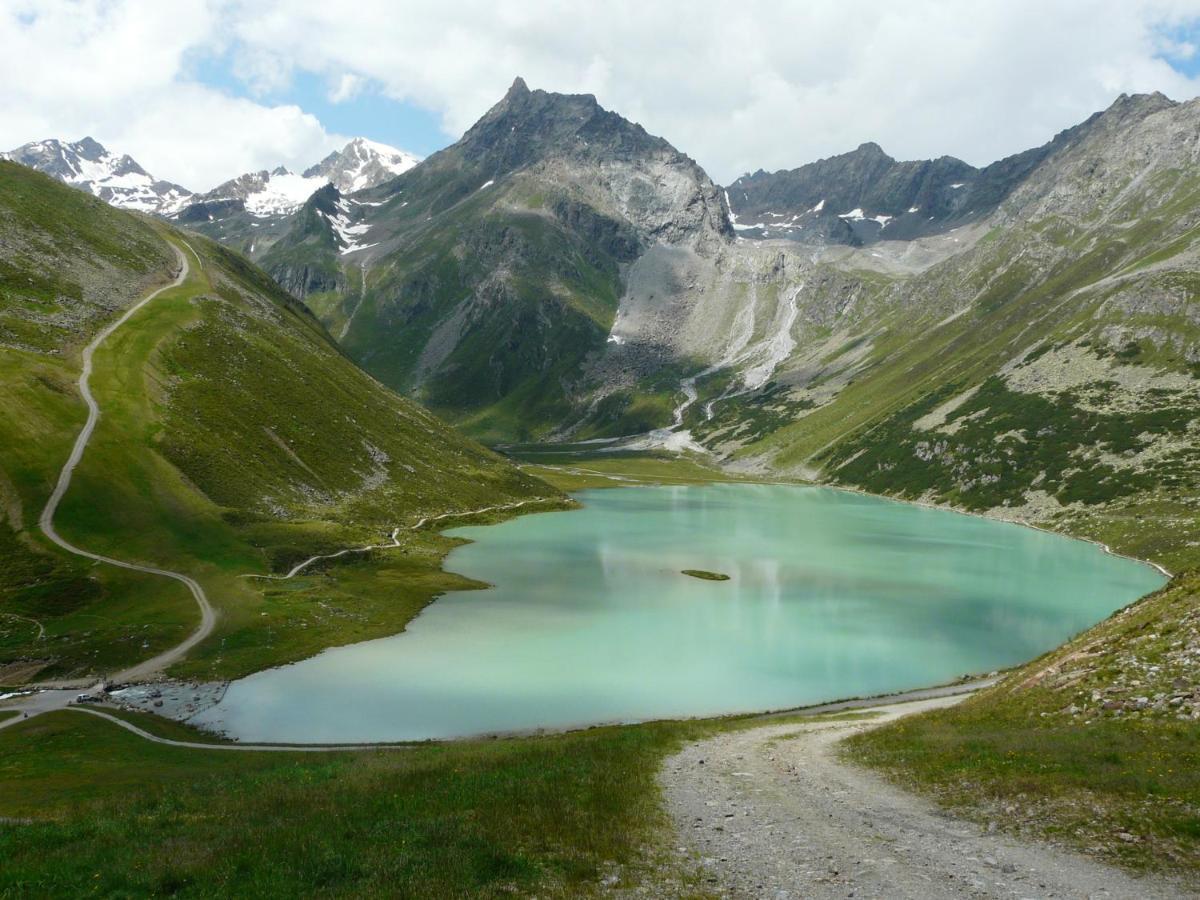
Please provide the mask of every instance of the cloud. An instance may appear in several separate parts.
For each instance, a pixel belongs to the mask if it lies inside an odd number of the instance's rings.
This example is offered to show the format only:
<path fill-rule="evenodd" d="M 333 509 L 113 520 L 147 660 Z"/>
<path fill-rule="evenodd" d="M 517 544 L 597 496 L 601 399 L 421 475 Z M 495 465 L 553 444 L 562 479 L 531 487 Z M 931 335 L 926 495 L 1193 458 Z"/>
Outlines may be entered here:
<path fill-rule="evenodd" d="M 0 109 L 0 148 L 8 149 L 28 141 L 52 136 L 72 140 L 89 134 L 117 152 L 128 152 L 154 175 L 174 180 L 194 190 L 204 190 L 245 171 L 284 164 L 296 168 L 309 166 L 347 139 L 327 132 L 317 119 L 290 105 L 269 105 L 234 96 L 189 78 L 189 57 L 199 52 L 214 52 L 224 45 L 225 5 L 196 0 L 104 2 L 100 0 L 66 3 L 12 1 L 0 6 Z M 260 74 L 272 71 L 269 66 L 259 66 Z"/>
<path fill-rule="evenodd" d="M 344 73 L 335 80 L 328 93 L 330 101 L 334 103 L 343 103 L 351 100 L 359 94 L 365 85 L 365 81 L 361 76 L 349 73 Z"/>
<path fill-rule="evenodd" d="M 902 158 L 953 154 L 980 164 L 1038 144 L 1110 103 L 1118 93 L 1160 90 L 1180 100 L 1194 97 L 1200 86 L 1163 60 L 1167 30 L 1200 17 L 1198 0 L 1082 0 L 1048 4 L 1040 0 L 979 0 L 969 5 L 933 0 L 847 4 L 838 0 L 661 3 L 566 4 L 549 0 L 523 0 L 519 3 L 411 3 L 399 14 L 390 0 L 360 0 L 352 17 L 319 0 L 288 2 L 286 14 L 257 2 L 238 6 L 234 31 L 244 53 L 268 46 L 319 69 L 356 71 L 392 95 L 439 112 L 447 134 L 458 135 L 497 99 L 515 74 L 545 89 L 595 92 L 603 104 L 635 119 L 697 158 L 720 181 L 755 168 L 789 167 L 874 140 Z"/>
<path fill-rule="evenodd" d="M 339 140 L 296 109 L 262 101 L 302 71 L 319 77 L 332 101 L 351 105 L 364 86 L 434 112 L 452 140 L 498 99 L 518 73 L 536 88 L 595 93 L 603 105 L 634 119 L 696 158 L 721 182 L 750 169 L 791 167 L 874 140 L 903 159 L 953 154 L 978 164 L 1039 144 L 1125 93 L 1160 90 L 1176 99 L 1192 98 L 1200 86 L 1169 63 L 1195 52 L 1179 35 L 1200 20 L 1200 0 L 978 0 L 968 5 L 944 0 L 779 3 L 762 0 L 583 4 L 555 0 L 357 1 L 352 12 L 324 0 L 183 0 L 169 4 L 138 2 L 25 3 L 15 0 L 0 11 L 0 93 L 6 114 L 0 125 L 0 146 L 39 137 L 88 131 L 139 158 L 153 172 L 201 187 L 245 169 L 283 162 L 298 166 L 318 158 Z M 189 62 L 206 56 L 225 59 L 249 100 L 188 80 Z"/>

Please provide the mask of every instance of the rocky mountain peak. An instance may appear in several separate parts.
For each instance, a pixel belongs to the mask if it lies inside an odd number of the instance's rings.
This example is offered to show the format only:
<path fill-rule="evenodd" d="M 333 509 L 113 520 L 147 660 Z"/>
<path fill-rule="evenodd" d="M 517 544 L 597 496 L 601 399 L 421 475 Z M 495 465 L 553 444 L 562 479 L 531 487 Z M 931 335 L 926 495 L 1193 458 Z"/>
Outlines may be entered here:
<path fill-rule="evenodd" d="M 1133 112 L 1141 114 L 1146 114 L 1178 106 L 1177 102 L 1170 99 L 1160 92 L 1156 91 L 1148 94 L 1127 94 L 1122 92 L 1111 105 L 1105 113 L 1124 113 Z"/>
<path fill-rule="evenodd" d="M 468 158 L 482 165 L 487 176 L 492 177 L 550 158 L 596 159 L 644 155 L 673 149 L 665 140 L 648 135 L 642 127 L 602 108 L 592 94 L 565 94 L 528 89 L 522 79 L 517 79 L 507 93 L 468 131 L 457 145 Z"/>
<path fill-rule="evenodd" d="M 28 143 L 0 156 L 38 170 L 74 187 L 84 190 L 118 207 L 165 214 L 179 209 L 192 195 L 179 185 L 153 178 L 129 154 L 115 155 L 89 135 L 76 143 L 50 139 Z"/>
<path fill-rule="evenodd" d="M 890 155 L 886 153 L 878 143 L 871 141 L 860 144 L 851 154 L 845 154 L 845 156 L 856 156 L 867 159 L 878 160 L 885 160 L 889 162 L 895 161 Z"/>
<path fill-rule="evenodd" d="M 93 161 L 98 161 L 108 153 L 104 146 L 90 136 L 86 136 L 72 146 L 76 152 L 84 158 Z M 49 142 L 58 145 L 58 140 Z"/>
<path fill-rule="evenodd" d="M 375 187 L 407 171 L 420 162 L 420 158 L 404 150 L 358 136 L 350 141 L 342 150 L 331 153 L 319 163 L 303 172 L 305 178 L 320 178 L 335 186 L 343 193 L 350 193 Z"/>

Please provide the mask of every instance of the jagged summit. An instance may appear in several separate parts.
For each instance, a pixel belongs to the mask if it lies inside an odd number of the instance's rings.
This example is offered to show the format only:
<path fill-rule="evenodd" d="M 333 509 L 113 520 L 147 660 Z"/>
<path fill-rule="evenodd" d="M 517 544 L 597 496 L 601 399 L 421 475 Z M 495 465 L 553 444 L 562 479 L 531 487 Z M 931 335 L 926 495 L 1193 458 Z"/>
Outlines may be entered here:
<path fill-rule="evenodd" d="M 470 158 L 484 162 L 490 175 L 512 170 L 550 156 L 585 158 L 619 157 L 628 159 L 638 155 L 668 152 L 678 154 L 665 140 L 649 135 L 641 126 L 603 108 L 591 94 L 565 94 L 529 89 L 519 77 L 509 90 L 463 137 L 457 146 Z"/>
<path fill-rule="evenodd" d="M 375 187 L 407 171 L 420 162 L 420 158 L 404 150 L 360 137 L 352 140 L 341 150 L 333 153 L 303 173 L 307 178 L 321 178 L 334 185 L 343 193 L 350 193 Z"/>
<path fill-rule="evenodd" d="M 342 193 L 352 193 L 378 186 L 415 166 L 420 159 L 405 151 L 361 137 L 352 140 L 342 149 L 329 155 L 319 163 L 296 175 L 284 166 L 244 174 L 194 198 L 193 203 L 207 212 L 218 208 L 248 213 L 261 219 L 293 214 L 318 190 L 328 184 L 334 185 Z M 185 211 L 185 218 L 196 218 Z"/>
<path fill-rule="evenodd" d="M 930 225 L 951 218 L 960 207 L 978 170 L 959 159 L 947 156 L 934 160 L 898 162 L 874 142 L 864 142 L 851 152 L 832 156 L 792 170 L 743 176 L 729 186 L 727 194 L 736 229 L 750 235 L 857 245 L 886 237 L 910 237 L 929 229 Z"/>
<path fill-rule="evenodd" d="M 803 242 L 859 245 L 885 239 L 910 239 L 944 231 L 989 215 L 1049 156 L 1075 143 L 1095 128 L 1119 131 L 1149 116 L 1179 105 L 1159 92 L 1144 94 L 1120 94 L 1108 108 L 1061 132 L 1049 143 L 1005 158 L 980 169 L 949 155 L 930 160 L 897 161 L 874 142 L 861 143 L 855 150 L 825 158 L 794 169 L 743 175 L 727 187 L 727 194 L 735 228 L 748 237 L 786 238 Z"/>
<path fill-rule="evenodd" d="M 147 212 L 166 214 L 176 210 L 189 201 L 192 194 L 180 185 L 154 178 L 127 154 L 115 155 L 93 138 L 88 136 L 74 143 L 51 139 L 28 143 L 0 156 L 41 171 L 63 182 L 91 193 L 115 206 Z"/>
<path fill-rule="evenodd" d="M 1172 100 L 1158 90 L 1150 93 L 1120 94 L 1105 112 L 1129 110 L 1134 110 L 1142 112 L 1152 112 L 1170 108 L 1179 105 L 1177 101 Z"/>

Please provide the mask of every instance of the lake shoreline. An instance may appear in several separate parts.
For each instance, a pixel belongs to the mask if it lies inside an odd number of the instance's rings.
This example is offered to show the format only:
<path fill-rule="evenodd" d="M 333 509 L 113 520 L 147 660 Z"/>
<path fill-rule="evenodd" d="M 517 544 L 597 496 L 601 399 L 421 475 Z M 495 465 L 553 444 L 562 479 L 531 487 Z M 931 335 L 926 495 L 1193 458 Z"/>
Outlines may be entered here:
<path fill-rule="evenodd" d="M 721 463 L 710 469 L 713 476 L 709 481 L 688 480 L 685 484 L 721 483 L 819 487 L 848 492 L 878 499 L 930 509 L 949 511 L 990 521 L 1019 525 L 1037 531 L 1071 538 L 1098 546 L 1111 556 L 1147 565 L 1155 569 L 1166 578 L 1172 579 L 1176 576 L 1163 565 L 1155 561 L 1116 550 L 1105 542 L 1066 530 L 1057 530 L 1022 517 L 996 514 L 990 510 L 981 512 L 946 503 L 923 499 L 912 499 L 874 492 L 857 486 L 817 480 L 797 476 L 792 478 L 777 472 L 761 473 L 731 468 Z M 596 489 L 657 485 L 668 486 L 677 482 L 656 479 L 616 475 L 572 464 L 532 464 L 546 468 L 571 469 L 611 482 L 603 485 L 594 485 Z M 580 451 L 583 461 L 588 458 Z M 594 455 L 592 459 L 605 459 Z M 519 458 L 514 458 L 519 463 L 524 461 Z"/>
<path fill-rule="evenodd" d="M 881 704 L 913 702 L 934 698 L 969 695 L 997 684 L 1009 670 L 983 674 L 965 675 L 953 680 L 926 686 L 863 696 L 850 696 L 792 707 L 688 716 L 607 721 L 563 726 L 481 732 L 445 738 L 384 741 L 357 741 L 334 744 L 326 741 L 302 742 L 245 742 L 276 747 L 327 748 L 331 752 L 338 752 L 349 746 L 386 748 L 449 745 L 486 740 L 520 740 L 528 738 L 575 734 L 596 729 L 634 727 L 668 722 L 679 723 L 724 723 L 822 715 L 857 709 L 868 709 Z M 162 709 L 149 708 L 146 704 L 119 701 L 96 704 L 96 709 L 114 708 L 177 722 L 229 743 L 241 743 L 238 738 L 220 729 L 189 721 L 195 712 L 180 713 L 187 704 L 186 697 L 198 689 L 202 692 L 224 691 L 230 682 L 184 682 L 166 681 L 155 684 L 155 690 L 172 701 Z M 134 686 L 113 686 L 119 690 Z"/>
<path fill-rule="evenodd" d="M 598 589 L 630 592 L 627 606 L 636 610 L 635 615 L 642 617 L 645 599 L 638 593 L 644 583 L 655 597 L 660 577 L 678 577 L 681 567 L 710 560 L 714 568 L 736 574 L 735 583 L 742 581 L 742 600 L 755 601 L 739 613 L 748 630 L 744 631 L 741 651 L 753 653 L 753 646 L 766 623 L 760 617 L 768 614 L 756 604 L 765 596 L 759 588 L 771 589 L 761 578 L 780 579 L 786 590 L 801 592 L 793 595 L 802 602 L 813 590 L 837 592 L 837 580 L 829 582 L 832 588 L 820 588 L 821 578 L 813 583 L 804 573 L 828 571 L 834 579 L 848 577 L 859 583 L 884 585 L 882 594 L 869 586 L 864 596 L 874 610 L 881 603 L 887 621 L 896 615 L 897 608 L 884 599 L 892 589 L 913 597 L 946 596 L 939 580 L 950 577 L 950 569 L 943 576 L 919 576 L 897 581 L 892 588 L 885 587 L 910 557 L 915 574 L 926 568 L 918 564 L 921 558 L 953 560 L 954 571 L 958 572 L 951 580 L 962 584 L 971 602 L 984 605 L 940 638 L 944 646 L 957 648 L 962 666 L 945 671 L 945 662 L 935 659 L 924 665 L 911 661 L 918 658 L 905 650 L 906 643 L 919 639 L 907 631 L 893 644 L 890 658 L 895 660 L 872 672 L 843 680 L 836 670 L 815 679 L 808 677 L 811 664 L 802 660 L 814 658 L 813 653 L 832 652 L 836 649 L 818 650 L 814 643 L 825 646 L 819 628 L 816 631 L 801 628 L 809 637 L 790 650 L 771 651 L 785 653 L 772 665 L 775 674 L 745 683 L 738 679 L 718 683 L 736 685 L 709 696 L 694 684 L 690 691 L 682 689 L 679 675 L 697 662 L 695 656 L 699 651 L 705 659 L 713 659 L 712 634 L 695 634 L 689 646 L 673 652 L 671 668 L 662 674 L 663 682 L 654 697 L 644 697 L 623 705 L 624 692 L 631 691 L 630 679 L 659 679 L 658 670 L 647 662 L 644 652 L 633 669 L 613 683 L 606 699 L 575 708 L 571 700 L 573 688 L 569 682 L 529 693 L 530 698 L 543 696 L 558 708 L 548 707 L 540 717 L 522 712 L 516 699 L 501 705 L 513 706 L 513 714 L 497 711 L 474 718 L 469 704 L 477 702 L 481 673 L 491 667 L 493 652 L 487 649 L 481 658 L 468 649 L 477 645 L 484 649 L 492 639 L 501 642 L 506 622 L 515 614 L 522 615 L 523 598 L 514 608 L 514 598 L 502 593 L 516 591 L 516 597 L 542 598 L 530 600 L 534 610 L 559 603 L 554 597 L 573 588 L 555 583 L 543 595 L 544 577 L 529 585 L 504 575 L 505 568 L 495 569 L 489 555 L 472 556 L 470 563 L 461 564 L 454 557 L 447 558 L 446 569 L 472 579 L 500 585 L 501 595 L 490 610 L 484 601 L 484 620 L 464 627 L 463 610 L 444 606 L 447 601 L 431 603 L 412 622 L 426 624 L 426 633 L 414 638 L 419 642 L 405 647 L 413 653 L 397 657 L 398 648 L 366 646 L 390 638 L 381 638 L 360 645 L 349 645 L 329 653 L 351 650 L 351 655 L 306 666 L 307 670 L 282 676 L 275 675 L 236 690 L 219 710 L 199 717 L 216 729 L 239 734 L 244 741 L 327 742 L 352 740 L 370 742 L 470 739 L 479 736 L 556 733 L 590 726 L 647 722 L 656 720 L 705 719 L 719 716 L 752 715 L 779 709 L 794 709 L 812 702 L 833 702 L 835 698 L 862 693 L 872 696 L 888 694 L 895 689 L 941 684 L 957 668 L 957 672 L 1003 669 L 1045 652 L 1093 622 L 1075 606 L 1058 611 L 1061 603 L 1044 603 L 1039 600 L 1045 591 L 1036 587 L 1052 569 L 1019 566 L 1028 573 L 1023 581 L 998 590 L 990 586 L 998 566 L 1005 568 L 1004 557 L 995 554 L 1045 552 L 1037 549 L 1042 545 L 1008 531 L 1009 537 L 1004 539 L 1004 531 L 976 531 L 964 521 L 958 526 L 952 520 L 925 520 L 915 510 L 962 512 L 925 503 L 912 503 L 890 497 L 876 497 L 862 491 L 850 491 L 833 485 L 790 482 L 764 483 L 726 482 L 718 476 L 701 485 L 690 485 L 697 493 L 686 499 L 684 493 L 671 497 L 658 492 L 670 485 L 654 478 L 649 484 L 630 485 L 628 481 L 617 483 L 651 489 L 639 498 L 637 493 L 598 491 L 589 500 L 586 492 L 573 492 L 573 499 L 592 507 L 597 520 L 567 530 L 573 535 L 565 540 L 572 546 L 598 547 L 610 539 L 607 535 L 624 533 L 627 526 L 610 517 L 637 514 L 635 520 L 643 524 L 623 544 L 614 545 L 617 558 L 627 559 L 620 569 L 629 583 Z M 510 526 L 519 530 L 511 536 L 499 534 L 499 560 L 521 559 L 515 564 L 520 571 L 554 571 L 562 551 L 555 549 L 564 524 L 549 522 L 522 528 L 513 521 Z M 1114 570 L 1109 578 L 1107 568 L 1096 568 L 1097 555 L 1079 571 L 1090 571 L 1086 596 L 1096 598 L 1089 603 L 1103 607 L 1097 610 L 1095 622 L 1125 606 L 1129 602 L 1123 598 L 1142 595 L 1149 590 L 1144 584 L 1151 578 L 1162 578 L 1160 570 L 1141 566 L 1144 575 L 1128 574 L 1137 570 Z M 979 616 L 987 615 L 987 608 L 1033 611 L 1040 628 L 1048 628 L 1046 643 L 1034 647 L 1036 639 L 1028 637 L 1020 639 L 1006 652 L 977 652 L 982 647 L 977 636 Z M 445 674 L 426 684 L 411 669 L 437 673 L 434 662 L 425 659 L 435 648 L 442 660 L 449 653 L 467 656 L 469 680 L 453 687 L 465 691 L 470 703 L 453 716 L 421 707 L 429 698 L 450 686 L 442 680 L 449 677 Z M 873 563 L 865 570 L 854 561 L 864 545 L 861 539 L 838 538 L 839 532 L 851 536 L 883 526 L 883 534 L 893 533 L 901 542 L 893 545 L 886 563 Z M 307 697 L 319 706 L 323 700 L 345 711 L 329 717 L 317 715 L 306 722 L 284 710 L 279 691 L 297 690 L 297 704 L 303 705 Z M 754 548 L 751 557 L 763 554 L 785 563 L 791 574 L 774 574 L 757 568 L 741 544 L 728 546 L 728 553 L 733 554 L 727 565 L 720 564 L 727 544 L 726 528 L 747 536 L 745 541 Z M 813 536 L 829 528 L 829 547 L 846 546 L 846 552 L 835 557 L 824 556 L 822 550 L 815 550 L 815 555 L 796 557 L 788 548 L 812 543 L 803 535 Z M 1046 559 L 1061 559 L 1066 568 L 1061 570 L 1072 584 L 1078 578 L 1079 560 L 1088 558 L 1084 549 L 1089 544 L 1101 550 L 1106 549 L 1095 540 L 1075 544 L 1076 549 L 1054 554 Z M 651 619 L 658 626 L 662 619 L 678 613 L 675 607 L 679 606 L 682 595 L 690 600 L 697 589 L 671 589 L 670 599 L 654 602 Z M 770 627 L 793 631 L 814 615 L 813 623 L 828 620 L 828 615 L 811 611 L 817 607 L 793 607 L 786 615 L 787 623 L 779 622 Z M 821 492 L 802 498 L 806 491 L 792 494 L 791 488 L 829 488 L 847 494 L 862 494 L 878 505 L 880 501 L 892 501 L 875 507 L 835 499 L 839 495 L 828 493 L 825 500 L 819 499 Z M 399 680 L 411 687 L 384 689 L 383 683 L 366 674 L 372 664 L 391 666 L 395 671 L 408 673 Z M 359 703 L 372 704 L 375 694 L 383 705 L 377 708 L 383 717 L 375 727 L 359 723 L 352 711 Z M 603 637 L 626 614 L 620 606 L 606 615 L 608 619 L 587 626 L 598 644 L 605 644 Z M 724 616 L 724 603 L 734 594 L 700 592 L 705 612 L 702 614 Z M 583 673 L 567 680 L 580 682 L 579 691 L 600 690 L 597 674 L 602 668 L 584 666 Z M 553 626 L 548 626 L 544 635 L 540 626 L 521 640 L 558 648 Z M 647 510 L 666 515 L 663 524 L 677 520 L 683 530 L 674 532 L 675 525 L 665 529 L 644 520 L 638 510 L 648 502 Z M 456 552 L 462 552 L 482 540 L 479 530 L 487 526 L 468 526 L 465 533 L 454 535 L 465 543 Z M 724 659 L 722 666 L 733 675 L 744 666 L 738 653 L 717 655 Z M 250 711 L 261 707 L 261 712 L 277 717 L 278 725 L 267 725 L 246 718 Z M 949 539 L 964 549 L 951 556 L 943 557 L 937 542 Z M 849 642 L 839 656 L 849 661 L 862 652 L 862 643 Z M 809 696 L 788 702 L 788 690 L 779 685 L 800 685 Z M 653 562 L 673 546 L 679 551 L 673 566 L 667 556 L 661 556 L 665 565 L 659 570 Z M 1042 528 L 1029 529 L 1047 539 L 1074 537 Z M 730 489 L 748 489 L 744 502 L 736 502 L 740 495 L 726 497 L 720 485 Z M 973 515 L 992 527 L 1021 523 L 999 520 L 988 516 Z M 702 510 L 720 510 L 720 518 L 707 525 Z M 1140 561 L 1107 552 L 1102 555 L 1124 563 L 1141 563 Z M 585 657 L 609 658 L 606 651 L 585 651 Z M 523 697 L 519 684 L 511 689 L 510 697 Z M 925 602 L 922 615 L 939 615 Z M 520 521 L 541 519 L 541 516 L 519 516 Z M 439 614 L 432 623 L 425 623 L 431 612 Z M 922 678 L 922 669 L 942 670 L 928 672 L 931 678 Z M 922 585 L 927 584 L 935 593 L 925 594 Z M 763 494 L 754 489 L 767 489 L 780 492 Z M 847 597 L 852 602 L 858 594 L 853 589 Z M 257 675 L 267 675 L 280 669 L 265 670 Z M 299 664 L 313 663 L 321 654 Z M 360 673 L 351 667 L 367 666 Z M 748 532 L 742 526 L 752 522 Z M 526 560 L 524 553 L 535 554 Z M 794 661 L 785 661 L 788 653 Z M 1105 595 L 1112 606 L 1105 605 Z M 900 511 L 908 509 L 907 517 Z M 707 699 L 712 704 L 697 701 Z"/>

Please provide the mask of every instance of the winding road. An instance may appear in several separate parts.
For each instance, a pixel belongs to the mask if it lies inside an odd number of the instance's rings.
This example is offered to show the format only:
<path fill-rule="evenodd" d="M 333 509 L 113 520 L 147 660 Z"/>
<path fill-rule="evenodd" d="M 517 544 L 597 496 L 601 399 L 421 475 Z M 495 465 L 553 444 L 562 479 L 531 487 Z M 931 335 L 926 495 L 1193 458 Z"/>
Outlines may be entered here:
<path fill-rule="evenodd" d="M 216 623 L 216 613 L 202 587 L 196 580 L 184 574 L 160 568 L 120 560 L 77 547 L 59 534 L 53 520 L 59 505 L 69 487 L 75 470 L 82 458 L 101 415 L 100 409 L 90 389 L 94 353 L 106 340 L 142 308 L 164 292 L 182 286 L 189 273 L 189 265 L 185 254 L 172 243 L 179 265 L 179 272 L 172 282 L 150 292 L 116 320 L 101 330 L 82 352 L 82 369 L 77 383 L 79 391 L 88 409 L 87 421 L 77 437 L 71 452 L 59 475 L 56 485 L 40 515 L 39 526 L 48 539 L 71 554 L 130 570 L 172 579 L 182 583 L 189 589 L 201 612 L 201 620 L 197 628 L 181 643 L 152 658 L 114 674 L 113 680 L 125 682 L 144 678 L 159 671 L 180 659 L 192 648 L 210 635 Z"/>
<path fill-rule="evenodd" d="M 79 394 L 88 408 L 88 418 L 80 431 L 38 520 L 38 524 L 51 542 L 76 556 L 134 571 L 178 581 L 188 589 L 200 610 L 200 623 L 185 640 L 149 659 L 115 673 L 109 678 L 115 682 L 132 682 L 153 676 L 184 657 L 191 649 L 211 634 L 216 625 L 217 613 L 196 578 L 178 572 L 107 556 L 74 545 L 60 534 L 54 525 L 54 515 L 71 485 L 71 479 L 91 440 L 101 415 L 100 405 L 91 391 L 92 360 L 102 344 L 147 304 L 165 292 L 182 286 L 191 270 L 186 254 L 172 244 L 180 268 L 173 281 L 151 291 L 98 333 L 83 350 L 78 382 Z M 399 545 L 400 527 L 391 532 L 391 543 L 358 547 L 307 559 L 282 576 L 244 576 L 266 578 L 291 578 L 319 559 L 333 558 Z M 495 505 L 476 510 L 447 512 L 441 515 L 424 517 L 411 528 L 416 529 L 443 518 L 476 515 L 493 510 L 514 509 L 546 498 L 537 497 L 516 503 Z M 34 714 L 66 706 L 73 696 L 72 690 L 43 691 L 40 702 L 26 706 Z M 201 270 L 204 265 L 191 245 L 187 244 Z"/>

